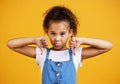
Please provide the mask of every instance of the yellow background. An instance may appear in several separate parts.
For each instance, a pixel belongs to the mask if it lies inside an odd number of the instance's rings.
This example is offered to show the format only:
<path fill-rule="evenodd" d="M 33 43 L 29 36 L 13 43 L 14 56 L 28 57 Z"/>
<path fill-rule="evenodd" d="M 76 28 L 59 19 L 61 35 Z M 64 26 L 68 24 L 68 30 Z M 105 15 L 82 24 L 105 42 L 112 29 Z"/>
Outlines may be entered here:
<path fill-rule="evenodd" d="M 6 44 L 7 40 L 12 39 L 10 38 L 24 37 L 28 37 L 39 36 L 44 35 L 42 28 L 43 15 L 42 17 L 42 15 L 46 10 L 55 5 L 64 5 L 69 8 L 75 13 L 78 18 L 80 22 L 80 26 L 78 32 L 78 36 L 83 37 L 89 37 L 105 39 L 111 41 L 113 44 L 113 49 L 110 51 L 106 53 L 93 58 L 88 59 L 84 61 L 83 62 L 83 67 L 78 69 L 77 78 L 77 84 L 120 84 L 120 1 L 118 0 L 0 0 L 0 84 L 41 84 L 41 76 L 40 69 L 36 64 L 36 63 L 35 59 L 30 58 L 17 53 L 7 48 Z"/>

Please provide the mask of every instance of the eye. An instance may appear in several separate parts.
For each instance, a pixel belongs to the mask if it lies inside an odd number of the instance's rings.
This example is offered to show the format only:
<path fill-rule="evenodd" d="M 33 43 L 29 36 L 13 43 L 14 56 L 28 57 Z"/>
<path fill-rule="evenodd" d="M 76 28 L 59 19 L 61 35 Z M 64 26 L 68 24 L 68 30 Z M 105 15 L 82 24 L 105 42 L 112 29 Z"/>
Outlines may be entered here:
<path fill-rule="evenodd" d="M 53 32 L 50 34 L 53 36 L 56 34 Z"/>
<path fill-rule="evenodd" d="M 63 32 L 62 31 L 61 36 L 65 35 L 65 32 Z"/>

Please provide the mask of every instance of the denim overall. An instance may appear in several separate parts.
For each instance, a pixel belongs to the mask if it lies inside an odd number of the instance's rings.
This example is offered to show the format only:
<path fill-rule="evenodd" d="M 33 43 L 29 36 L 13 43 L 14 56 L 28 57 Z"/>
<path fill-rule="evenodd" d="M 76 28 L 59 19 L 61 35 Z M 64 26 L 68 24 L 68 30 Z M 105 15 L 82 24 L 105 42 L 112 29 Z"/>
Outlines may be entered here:
<path fill-rule="evenodd" d="M 73 61 L 72 51 L 73 50 L 69 49 L 69 58 L 71 58 L 67 61 L 60 62 L 52 61 L 51 59 L 47 59 L 49 58 L 50 49 L 47 49 L 46 59 L 44 65 L 42 75 L 42 84 L 76 84 L 76 72 L 75 67 Z"/>

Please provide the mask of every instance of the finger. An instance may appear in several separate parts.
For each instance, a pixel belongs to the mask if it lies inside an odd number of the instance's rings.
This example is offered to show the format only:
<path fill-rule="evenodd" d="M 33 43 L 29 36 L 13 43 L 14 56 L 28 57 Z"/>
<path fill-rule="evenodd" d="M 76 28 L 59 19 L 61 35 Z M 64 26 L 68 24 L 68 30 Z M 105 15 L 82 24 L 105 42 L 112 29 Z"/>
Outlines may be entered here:
<path fill-rule="evenodd" d="M 43 53 L 43 44 L 41 40 L 39 43 L 39 47 L 41 51 L 41 56 Z"/>
<path fill-rule="evenodd" d="M 42 46 L 45 48 L 46 48 L 49 46 L 47 45 Z"/>
<path fill-rule="evenodd" d="M 75 46 L 73 49 L 73 55 L 76 56 L 76 52 L 77 48 Z"/>
<path fill-rule="evenodd" d="M 42 43 L 40 42 L 38 43 L 37 44 L 39 48 L 43 47 Z"/>
<path fill-rule="evenodd" d="M 45 41 L 42 41 L 43 46 L 44 45 L 48 45 L 48 42 L 44 40 Z"/>
<path fill-rule="evenodd" d="M 70 41 L 69 43 L 71 44 L 75 44 L 75 42 Z"/>
<path fill-rule="evenodd" d="M 76 38 L 74 36 L 71 40 L 72 42 L 76 42 Z"/>
<path fill-rule="evenodd" d="M 72 44 L 70 44 L 69 47 L 73 49 L 75 46 Z"/>
<path fill-rule="evenodd" d="M 40 47 L 41 53 L 39 54 L 43 55 L 44 49 L 45 48 Z"/>
<path fill-rule="evenodd" d="M 49 43 L 45 40 L 41 42 L 43 43 L 42 44 L 44 48 L 47 48 L 48 44 Z"/>
<path fill-rule="evenodd" d="M 72 41 L 69 42 L 69 47 L 74 47 L 76 43 Z"/>

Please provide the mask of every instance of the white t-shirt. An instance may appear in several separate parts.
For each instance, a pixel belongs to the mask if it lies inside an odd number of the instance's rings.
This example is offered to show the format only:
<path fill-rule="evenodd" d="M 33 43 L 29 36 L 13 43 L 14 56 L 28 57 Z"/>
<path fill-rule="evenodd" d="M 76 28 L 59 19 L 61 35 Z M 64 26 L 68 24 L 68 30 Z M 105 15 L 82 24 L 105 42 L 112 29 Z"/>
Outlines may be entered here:
<path fill-rule="evenodd" d="M 52 59 L 52 61 L 59 61 L 59 62 L 71 60 L 70 59 L 69 56 L 70 58 L 69 54 L 69 50 L 67 49 L 68 50 L 58 51 L 50 50 L 49 57 L 49 59 Z M 40 66 L 42 72 L 44 64 L 44 62 L 46 58 L 46 55 L 47 49 L 44 49 L 44 52 L 41 56 L 41 52 L 40 48 L 36 47 L 36 60 L 38 65 Z M 78 66 L 82 66 L 82 62 L 81 58 L 82 48 L 78 48 L 76 52 L 76 53 L 75 57 L 73 54 L 73 62 L 75 66 L 76 70 L 77 73 L 78 67 Z"/>

